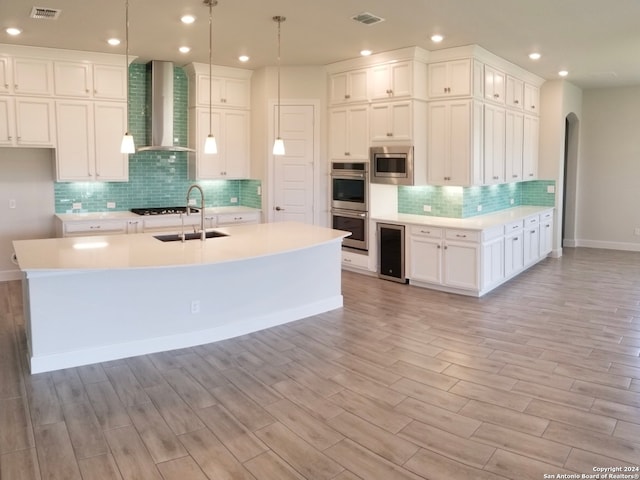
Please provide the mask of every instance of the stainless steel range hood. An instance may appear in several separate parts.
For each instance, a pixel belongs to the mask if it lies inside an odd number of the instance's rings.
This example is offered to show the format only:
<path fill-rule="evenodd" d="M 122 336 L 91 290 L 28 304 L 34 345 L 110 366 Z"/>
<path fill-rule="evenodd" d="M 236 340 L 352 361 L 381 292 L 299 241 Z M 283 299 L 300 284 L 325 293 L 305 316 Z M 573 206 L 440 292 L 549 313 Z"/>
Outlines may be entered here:
<path fill-rule="evenodd" d="M 151 144 L 137 149 L 138 152 L 145 151 L 171 151 L 178 152 L 182 151 L 191 152 L 195 150 L 188 148 L 174 145 L 174 88 L 173 63 L 166 61 L 154 61 L 147 63 L 147 68 L 151 70 L 151 84 L 149 105 L 151 109 L 151 113 L 146 120 L 151 123 L 146 127 L 151 134 Z"/>

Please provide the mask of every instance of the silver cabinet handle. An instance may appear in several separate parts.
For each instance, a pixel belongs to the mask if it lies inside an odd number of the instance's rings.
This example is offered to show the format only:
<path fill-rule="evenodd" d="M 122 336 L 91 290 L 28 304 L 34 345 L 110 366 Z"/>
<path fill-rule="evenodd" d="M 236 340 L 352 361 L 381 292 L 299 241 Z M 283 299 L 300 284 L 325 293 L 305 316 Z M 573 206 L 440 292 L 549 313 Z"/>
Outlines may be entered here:
<path fill-rule="evenodd" d="M 456 237 L 461 238 L 465 238 L 468 236 L 465 234 L 466 235 L 456 234 Z"/>
<path fill-rule="evenodd" d="M 276 206 L 275 209 L 277 211 L 284 211 L 285 209 L 279 206 Z"/>

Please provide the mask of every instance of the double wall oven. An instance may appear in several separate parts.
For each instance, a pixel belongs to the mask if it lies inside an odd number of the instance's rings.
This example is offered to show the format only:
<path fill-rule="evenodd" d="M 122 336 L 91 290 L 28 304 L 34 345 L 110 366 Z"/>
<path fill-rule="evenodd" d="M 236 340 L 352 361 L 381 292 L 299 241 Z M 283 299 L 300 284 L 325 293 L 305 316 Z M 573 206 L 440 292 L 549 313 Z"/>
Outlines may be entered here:
<path fill-rule="evenodd" d="M 332 228 L 345 231 L 351 232 L 351 235 L 343 240 L 343 247 L 357 251 L 367 252 L 368 248 L 369 180 L 368 162 L 345 162 L 337 161 L 332 163 L 331 174 L 331 206 Z"/>

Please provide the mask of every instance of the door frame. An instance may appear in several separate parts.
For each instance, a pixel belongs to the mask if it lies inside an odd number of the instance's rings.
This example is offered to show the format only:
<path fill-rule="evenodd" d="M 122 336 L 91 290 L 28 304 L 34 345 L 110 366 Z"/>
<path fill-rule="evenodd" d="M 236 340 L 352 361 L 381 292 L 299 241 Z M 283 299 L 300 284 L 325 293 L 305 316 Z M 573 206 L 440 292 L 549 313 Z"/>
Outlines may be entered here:
<path fill-rule="evenodd" d="M 320 144 L 320 101 L 317 99 L 281 99 L 280 106 L 309 106 L 313 108 L 313 157 L 312 161 L 313 179 L 313 221 L 314 225 L 319 225 L 323 224 L 320 218 L 322 196 L 320 195 L 321 191 Z M 271 99 L 268 103 L 268 117 L 267 121 L 268 125 L 267 166 L 266 179 L 268 179 L 267 190 L 267 197 L 263 199 L 263 206 L 264 217 L 267 222 L 272 222 L 274 217 L 273 202 L 274 196 L 274 182 L 275 171 L 274 167 L 275 157 L 272 152 L 272 148 L 276 135 L 275 111 L 278 104 L 277 99 Z"/>

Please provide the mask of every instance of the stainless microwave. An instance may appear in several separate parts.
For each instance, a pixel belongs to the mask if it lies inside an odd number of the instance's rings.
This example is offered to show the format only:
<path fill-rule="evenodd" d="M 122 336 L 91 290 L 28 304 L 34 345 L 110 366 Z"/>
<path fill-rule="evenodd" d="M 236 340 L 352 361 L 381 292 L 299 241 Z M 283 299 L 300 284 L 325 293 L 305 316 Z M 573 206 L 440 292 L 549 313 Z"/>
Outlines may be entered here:
<path fill-rule="evenodd" d="M 377 146 L 375 147 L 370 147 L 370 179 L 372 183 L 399 185 L 414 185 L 414 163 L 413 146 Z"/>

